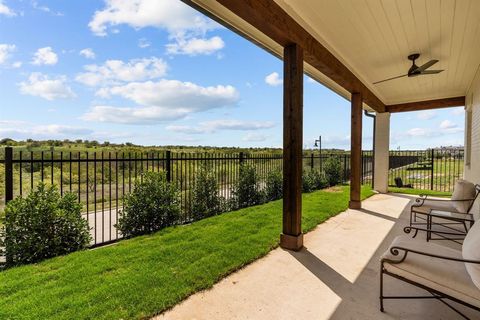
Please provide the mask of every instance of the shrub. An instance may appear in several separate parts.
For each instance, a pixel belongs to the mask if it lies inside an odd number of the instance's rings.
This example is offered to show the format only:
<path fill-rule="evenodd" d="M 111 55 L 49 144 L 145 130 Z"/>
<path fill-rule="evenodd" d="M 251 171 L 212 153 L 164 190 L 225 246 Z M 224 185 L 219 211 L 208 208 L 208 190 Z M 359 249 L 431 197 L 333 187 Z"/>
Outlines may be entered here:
<path fill-rule="evenodd" d="M 308 171 L 304 170 L 303 169 L 302 180 L 302 192 L 306 192 L 307 193 L 311 192 L 315 190 L 315 185 L 314 174 L 313 170 Z"/>
<path fill-rule="evenodd" d="M 259 189 L 259 179 L 254 167 L 248 164 L 241 164 L 239 171 L 239 178 L 234 185 L 232 189 L 232 197 L 230 200 L 230 205 L 231 209 L 237 209 L 251 206 L 263 203 L 264 195 Z"/>
<path fill-rule="evenodd" d="M 8 266 L 38 262 L 47 258 L 61 255 L 86 248 L 91 240 L 87 221 L 81 215 L 81 207 L 74 194 L 68 193 L 62 197 L 54 185 L 49 187 L 41 184 L 25 198 L 18 197 L 7 204 L 2 219 L 2 234 L 0 238 L 0 247 L 4 248 Z"/>
<path fill-rule="evenodd" d="M 200 170 L 196 172 L 195 183 L 192 194 L 192 213 L 195 220 L 201 219 L 205 217 L 209 217 L 221 213 L 223 210 L 223 198 L 219 194 L 219 189 L 216 177 L 215 177 L 214 173 L 205 166 L 203 166 Z"/>
<path fill-rule="evenodd" d="M 325 161 L 324 166 L 325 175 L 329 186 L 334 186 L 338 184 L 342 181 L 342 172 L 340 160 L 336 157 L 330 157 Z"/>
<path fill-rule="evenodd" d="M 278 170 L 273 170 L 268 173 L 266 180 L 266 188 L 265 193 L 266 199 L 267 201 L 271 201 L 279 199 L 283 197 L 283 176 L 282 171 L 277 169 Z"/>
<path fill-rule="evenodd" d="M 311 170 L 314 172 L 312 172 L 314 185 L 315 190 L 319 190 L 328 187 L 328 182 L 324 174 L 323 176 L 319 171 L 315 170 Z"/>
<path fill-rule="evenodd" d="M 320 172 L 312 169 L 308 171 L 304 170 L 302 176 L 302 192 L 304 192 L 308 193 L 313 191 L 316 190 L 322 189 L 328 186 L 328 184 L 324 176 L 320 174 Z"/>
<path fill-rule="evenodd" d="M 154 232 L 163 228 L 176 224 L 179 220 L 180 214 L 179 194 L 177 189 L 174 184 L 168 182 L 164 172 L 149 172 L 142 174 L 143 180 L 137 180 L 131 193 L 125 197 L 124 202 L 123 210 L 119 211 L 119 218 L 116 226 L 125 238 Z"/>

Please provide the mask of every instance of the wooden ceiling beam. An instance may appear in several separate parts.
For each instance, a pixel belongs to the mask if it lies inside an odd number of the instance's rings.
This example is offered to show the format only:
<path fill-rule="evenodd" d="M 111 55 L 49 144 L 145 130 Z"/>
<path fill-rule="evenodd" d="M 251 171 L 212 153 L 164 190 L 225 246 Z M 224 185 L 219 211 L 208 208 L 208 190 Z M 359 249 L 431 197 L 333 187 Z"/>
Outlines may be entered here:
<path fill-rule="evenodd" d="M 390 105 L 387 105 L 385 111 L 391 113 L 404 112 L 415 111 L 428 110 L 442 108 L 454 107 L 465 106 L 465 96 L 458 96 L 460 97 L 455 97 L 439 99 L 422 101 Z"/>
<path fill-rule="evenodd" d="M 377 112 L 385 112 L 385 104 L 372 92 L 339 60 L 326 48 L 309 33 L 276 3 L 270 0 L 218 0 L 216 1 L 282 46 L 287 46 L 295 43 L 304 49 L 305 61 L 317 69 L 322 73 L 334 81 L 339 85 L 351 93 L 361 93 L 365 103 Z"/>

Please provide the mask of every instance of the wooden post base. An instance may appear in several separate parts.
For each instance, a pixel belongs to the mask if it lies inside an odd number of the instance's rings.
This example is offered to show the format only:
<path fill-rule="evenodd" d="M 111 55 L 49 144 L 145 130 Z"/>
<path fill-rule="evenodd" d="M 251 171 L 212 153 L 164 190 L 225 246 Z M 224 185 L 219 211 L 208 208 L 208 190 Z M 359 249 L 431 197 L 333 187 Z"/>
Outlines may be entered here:
<path fill-rule="evenodd" d="M 285 249 L 296 251 L 302 250 L 303 246 L 303 234 L 296 236 L 284 234 L 282 233 L 280 236 L 280 246 Z"/>
<path fill-rule="evenodd" d="M 349 203 L 349 208 L 352 209 L 361 209 L 361 201 L 351 200 Z"/>

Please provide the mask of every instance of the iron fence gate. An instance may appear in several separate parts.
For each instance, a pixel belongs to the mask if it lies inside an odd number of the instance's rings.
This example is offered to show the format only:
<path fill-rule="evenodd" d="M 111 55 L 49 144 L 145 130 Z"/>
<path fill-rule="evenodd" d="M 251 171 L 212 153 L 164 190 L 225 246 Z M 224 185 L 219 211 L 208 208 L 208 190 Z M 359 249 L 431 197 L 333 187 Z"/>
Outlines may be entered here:
<path fill-rule="evenodd" d="M 419 150 L 407 151 L 391 151 L 389 162 L 389 185 L 399 187 L 403 184 L 403 186 L 410 188 L 430 190 L 444 192 L 452 192 L 456 180 L 463 177 L 464 165 L 464 150 L 456 148 L 452 149 L 440 148 L 442 149 Z"/>

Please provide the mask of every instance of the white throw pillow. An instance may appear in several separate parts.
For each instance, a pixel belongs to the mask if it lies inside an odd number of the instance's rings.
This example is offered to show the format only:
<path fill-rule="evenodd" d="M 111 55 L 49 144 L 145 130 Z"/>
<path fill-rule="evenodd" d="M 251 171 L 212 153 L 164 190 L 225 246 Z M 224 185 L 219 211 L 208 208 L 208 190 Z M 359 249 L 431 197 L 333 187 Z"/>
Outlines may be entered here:
<path fill-rule="evenodd" d="M 471 228 L 468 232 L 464 240 L 462 248 L 462 255 L 464 259 L 480 261 L 480 222 L 476 222 Z M 466 269 L 472 280 L 475 285 L 480 289 L 480 264 L 465 263 Z"/>
<path fill-rule="evenodd" d="M 460 200 L 473 199 L 475 196 L 475 185 L 471 182 L 464 180 L 460 179 L 456 181 L 456 182 L 452 196 L 451 200 Z M 464 213 L 468 213 L 468 210 L 472 202 L 473 201 L 454 201 L 453 205 L 457 211 Z"/>

